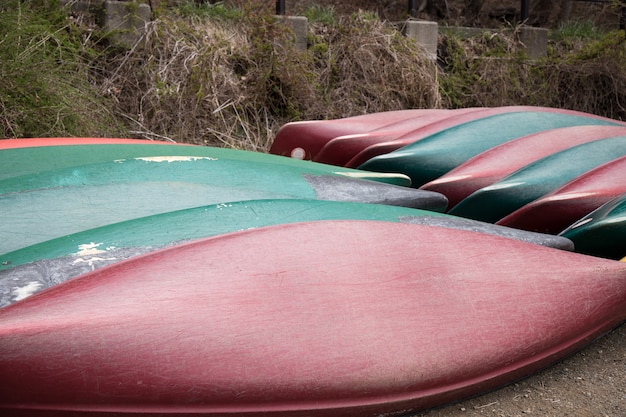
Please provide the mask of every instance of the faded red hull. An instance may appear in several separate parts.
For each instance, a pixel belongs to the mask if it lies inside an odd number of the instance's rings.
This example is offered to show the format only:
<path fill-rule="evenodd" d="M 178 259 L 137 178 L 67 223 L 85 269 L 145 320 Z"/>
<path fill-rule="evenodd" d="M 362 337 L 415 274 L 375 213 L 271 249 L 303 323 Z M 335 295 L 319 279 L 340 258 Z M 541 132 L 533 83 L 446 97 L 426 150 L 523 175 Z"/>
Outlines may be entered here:
<path fill-rule="evenodd" d="M 409 132 L 423 128 L 428 125 L 451 117 L 455 117 L 462 114 L 483 111 L 479 108 L 471 108 L 467 109 L 447 110 L 422 110 L 418 116 L 376 129 L 365 133 L 353 134 L 336 137 L 327 142 L 319 152 L 314 159 L 317 162 L 340 166 L 344 166 L 359 153 L 368 147 L 389 142 L 394 142 L 400 136 L 407 135 Z"/>
<path fill-rule="evenodd" d="M 529 111 L 542 111 L 550 113 L 577 114 L 600 119 L 606 119 L 584 113 L 560 109 L 528 106 L 506 106 L 504 107 L 486 108 L 461 114 L 424 126 L 423 128 L 412 131 L 394 141 L 387 142 L 373 145 L 365 149 L 353 157 L 346 165 L 346 167 L 359 167 L 370 159 L 377 156 L 392 152 L 402 147 L 447 129 L 469 122 L 483 118 L 505 113 Z"/>
<path fill-rule="evenodd" d="M 587 172 L 560 188 L 532 202 L 517 210 L 500 220 L 496 224 L 532 231 L 541 231 L 545 233 L 558 234 L 575 222 L 616 197 L 626 192 L 626 157 L 622 157 Z"/>
<path fill-rule="evenodd" d="M 366 416 L 396 415 L 439 405 L 503 385 L 554 362 L 626 319 L 626 264 L 585 256 L 472 232 L 413 225 L 364 221 L 332 221 L 282 225 L 212 238 L 156 252 L 85 275 L 0 310 L 0 412 L 24 415 L 85 415 L 96 412 L 124 415 L 186 415 L 196 413 L 218 416 L 258 415 L 287 416 Z"/>
<path fill-rule="evenodd" d="M 449 200 L 448 211 L 462 200 L 479 189 L 490 185 L 500 180 L 519 169 L 541 158 L 571 147 L 581 144 L 610 137 L 621 136 L 626 136 L 626 127 L 604 126 L 579 126 L 555 129 L 530 135 L 513 140 L 492 148 L 476 156 L 444 175 L 420 187 L 421 189 L 439 192 L 447 196 Z"/>
<path fill-rule="evenodd" d="M 312 160 L 327 142 L 336 137 L 351 134 L 364 133 L 391 124 L 412 118 L 430 110 L 400 110 L 395 111 L 375 113 L 341 119 L 304 121 L 288 123 L 282 126 L 277 133 L 269 152 L 276 155 L 291 156 L 294 149 L 299 148 L 303 150 L 304 154 L 301 159 Z"/>
<path fill-rule="evenodd" d="M 29 147 L 56 146 L 72 145 L 95 144 L 167 144 L 171 145 L 172 143 L 168 142 L 154 141 L 135 139 L 109 138 L 73 138 L 39 138 L 17 139 L 10 139 L 0 140 L 0 149 L 9 149 Z"/>

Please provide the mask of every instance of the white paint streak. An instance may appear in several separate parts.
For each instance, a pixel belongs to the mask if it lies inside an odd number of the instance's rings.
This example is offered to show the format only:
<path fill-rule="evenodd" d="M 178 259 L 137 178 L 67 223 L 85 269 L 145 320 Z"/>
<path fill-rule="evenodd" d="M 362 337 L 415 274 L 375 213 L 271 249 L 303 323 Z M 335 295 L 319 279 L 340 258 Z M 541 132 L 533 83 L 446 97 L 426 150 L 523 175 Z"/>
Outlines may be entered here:
<path fill-rule="evenodd" d="M 42 286 L 41 282 L 33 281 L 27 284 L 26 286 L 22 287 L 14 287 L 13 292 L 15 295 L 14 301 L 19 301 L 28 297 L 35 293 L 37 289 L 38 289 Z"/>
<path fill-rule="evenodd" d="M 90 256 L 98 254 L 105 253 L 105 251 L 97 248 L 103 243 L 99 243 L 89 242 L 91 243 L 78 245 L 78 252 L 75 253 L 75 256 Z"/>
<path fill-rule="evenodd" d="M 158 162 L 156 163 L 165 162 L 171 163 L 174 162 L 186 162 L 200 160 L 217 160 L 217 158 L 208 157 L 186 156 L 155 156 L 151 157 L 144 157 L 134 158 L 137 160 L 148 162 Z"/>
<path fill-rule="evenodd" d="M 75 259 L 72 263 L 72 265 L 76 265 L 81 263 L 85 263 L 89 265 L 89 266 L 92 270 L 96 268 L 94 268 L 94 263 L 100 261 L 113 261 L 117 259 L 116 257 L 108 258 L 95 257 L 91 257 L 86 259 L 84 258 L 79 258 Z"/>
<path fill-rule="evenodd" d="M 363 178 L 367 179 L 374 178 L 396 178 L 402 174 L 392 173 L 366 172 L 356 172 L 340 171 L 336 171 L 332 173 L 352 178 Z"/>

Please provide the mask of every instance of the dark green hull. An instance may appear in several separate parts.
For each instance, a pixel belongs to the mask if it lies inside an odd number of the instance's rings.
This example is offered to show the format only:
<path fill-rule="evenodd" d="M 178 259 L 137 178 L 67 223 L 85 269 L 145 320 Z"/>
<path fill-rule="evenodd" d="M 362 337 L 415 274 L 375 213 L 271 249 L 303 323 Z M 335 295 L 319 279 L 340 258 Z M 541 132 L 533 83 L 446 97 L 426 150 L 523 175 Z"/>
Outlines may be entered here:
<path fill-rule="evenodd" d="M 594 141 L 576 146 L 550 155 L 530 164 L 499 181 L 475 192 L 463 200 L 450 210 L 450 214 L 488 222 L 494 223 L 527 204 L 560 187 L 588 171 L 622 156 L 626 155 L 626 136 Z"/>
<path fill-rule="evenodd" d="M 419 187 L 441 176 L 471 158 L 493 147 L 517 138 L 542 131 L 563 127 L 587 125 L 624 125 L 609 120 L 570 112 L 525 111 L 500 114 L 475 120 L 448 128 L 390 153 L 373 158 L 361 165 L 359 169 L 381 172 L 402 173 L 410 176 L 413 187 Z"/>
<path fill-rule="evenodd" d="M 576 251 L 581 253 L 614 259 L 620 259 L 626 256 L 626 193 L 610 201 L 578 221 L 559 234 L 559 236 L 565 237 L 571 240 L 575 243 Z"/>

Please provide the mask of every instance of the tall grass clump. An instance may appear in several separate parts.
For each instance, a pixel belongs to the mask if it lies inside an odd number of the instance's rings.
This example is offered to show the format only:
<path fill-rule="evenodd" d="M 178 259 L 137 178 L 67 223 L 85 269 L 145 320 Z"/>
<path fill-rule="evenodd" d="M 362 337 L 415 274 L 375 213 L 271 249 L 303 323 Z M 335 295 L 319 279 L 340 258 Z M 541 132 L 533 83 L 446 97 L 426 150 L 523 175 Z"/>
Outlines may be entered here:
<path fill-rule="evenodd" d="M 90 68 L 95 52 L 89 45 L 82 33 L 70 20 L 67 14 L 56 1 L 36 0 L 4 0 L 0 6 L 0 137 L 9 137 L 119 135 L 123 131 L 94 87 Z"/>
<path fill-rule="evenodd" d="M 623 30 L 609 32 L 580 44 L 573 49 L 570 42 L 561 46 L 557 45 L 552 49 L 542 72 L 544 81 L 542 94 L 547 98 L 548 105 L 555 107 L 569 108 L 620 120 L 626 120 L 626 36 Z"/>
<path fill-rule="evenodd" d="M 626 121 L 626 39 L 623 31 L 602 32 L 587 25 L 583 27 L 573 26 L 566 30 L 564 26 L 551 34 L 547 57 L 539 59 L 529 59 L 515 31 L 486 32 L 483 36 L 463 38 L 450 33 L 441 37 L 439 44 L 440 74 L 439 81 L 444 107 L 450 108 L 483 106 L 488 107 L 508 105 L 531 105 L 571 109 Z"/>
<path fill-rule="evenodd" d="M 248 1 L 238 4 L 236 13 L 222 13 L 218 19 L 206 13 L 206 7 L 185 6 L 184 13 L 162 13 L 148 28 L 143 49 L 135 49 L 108 62 L 108 75 L 105 82 L 115 87 L 119 113 L 124 114 L 134 135 L 148 138 L 165 136 L 176 141 L 266 151 L 275 133 L 284 123 L 296 120 L 334 118 L 369 112 L 414 107 L 428 107 L 438 104 L 433 66 L 421 59 L 419 47 L 379 21 L 365 19 L 359 15 L 341 19 L 329 27 L 325 22 L 312 23 L 308 50 L 297 50 L 293 33 L 288 25 L 263 3 Z"/>

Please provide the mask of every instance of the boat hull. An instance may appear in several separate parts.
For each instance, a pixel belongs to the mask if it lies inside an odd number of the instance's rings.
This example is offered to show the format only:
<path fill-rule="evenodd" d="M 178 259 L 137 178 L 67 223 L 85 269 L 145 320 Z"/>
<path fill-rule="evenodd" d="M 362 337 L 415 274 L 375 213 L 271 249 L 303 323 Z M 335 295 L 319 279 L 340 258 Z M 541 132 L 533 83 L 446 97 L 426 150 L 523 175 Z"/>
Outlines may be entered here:
<path fill-rule="evenodd" d="M 381 172 L 403 173 L 411 178 L 412 186 L 417 188 L 440 177 L 475 156 L 493 147 L 518 138 L 543 131 L 559 128 L 588 125 L 611 126 L 625 126 L 619 122 L 592 116 L 584 113 L 567 111 L 555 112 L 536 110 L 506 112 L 480 118 L 439 131 L 395 151 L 375 157 L 360 165 L 359 169 Z"/>
<path fill-rule="evenodd" d="M 563 150 L 580 144 L 611 137 L 626 136 L 626 127 L 616 126 L 579 126 L 555 129 L 522 137 L 491 148 L 479 154 L 440 177 L 424 185 L 421 189 L 439 192 L 445 195 L 449 201 L 449 210 L 462 200 L 481 188 L 488 186 L 502 179 L 516 171 L 542 158 Z"/>
<path fill-rule="evenodd" d="M 494 223 L 535 200 L 565 185 L 569 182 L 591 170 L 616 159 L 626 155 L 626 137 L 615 137 L 589 142 L 555 153 L 530 164 L 499 181 L 489 186 L 482 188 L 463 200 L 449 211 L 450 214 Z"/>
<path fill-rule="evenodd" d="M 0 411 L 23 415 L 114 415 L 173 415 L 372 416 L 405 414 L 480 393 L 523 377 L 567 355 L 626 319 L 626 264 L 604 260 L 471 232 L 414 225 L 365 221 L 324 221 L 276 226 L 202 240 L 145 255 L 78 278 L 0 310 Z"/>
<path fill-rule="evenodd" d="M 520 229 L 552 234 L 556 235 L 580 219 L 613 199 L 626 192 L 626 157 L 622 157 L 593 169 L 569 182 L 565 185 L 522 207 L 497 222 L 497 224 Z"/>

